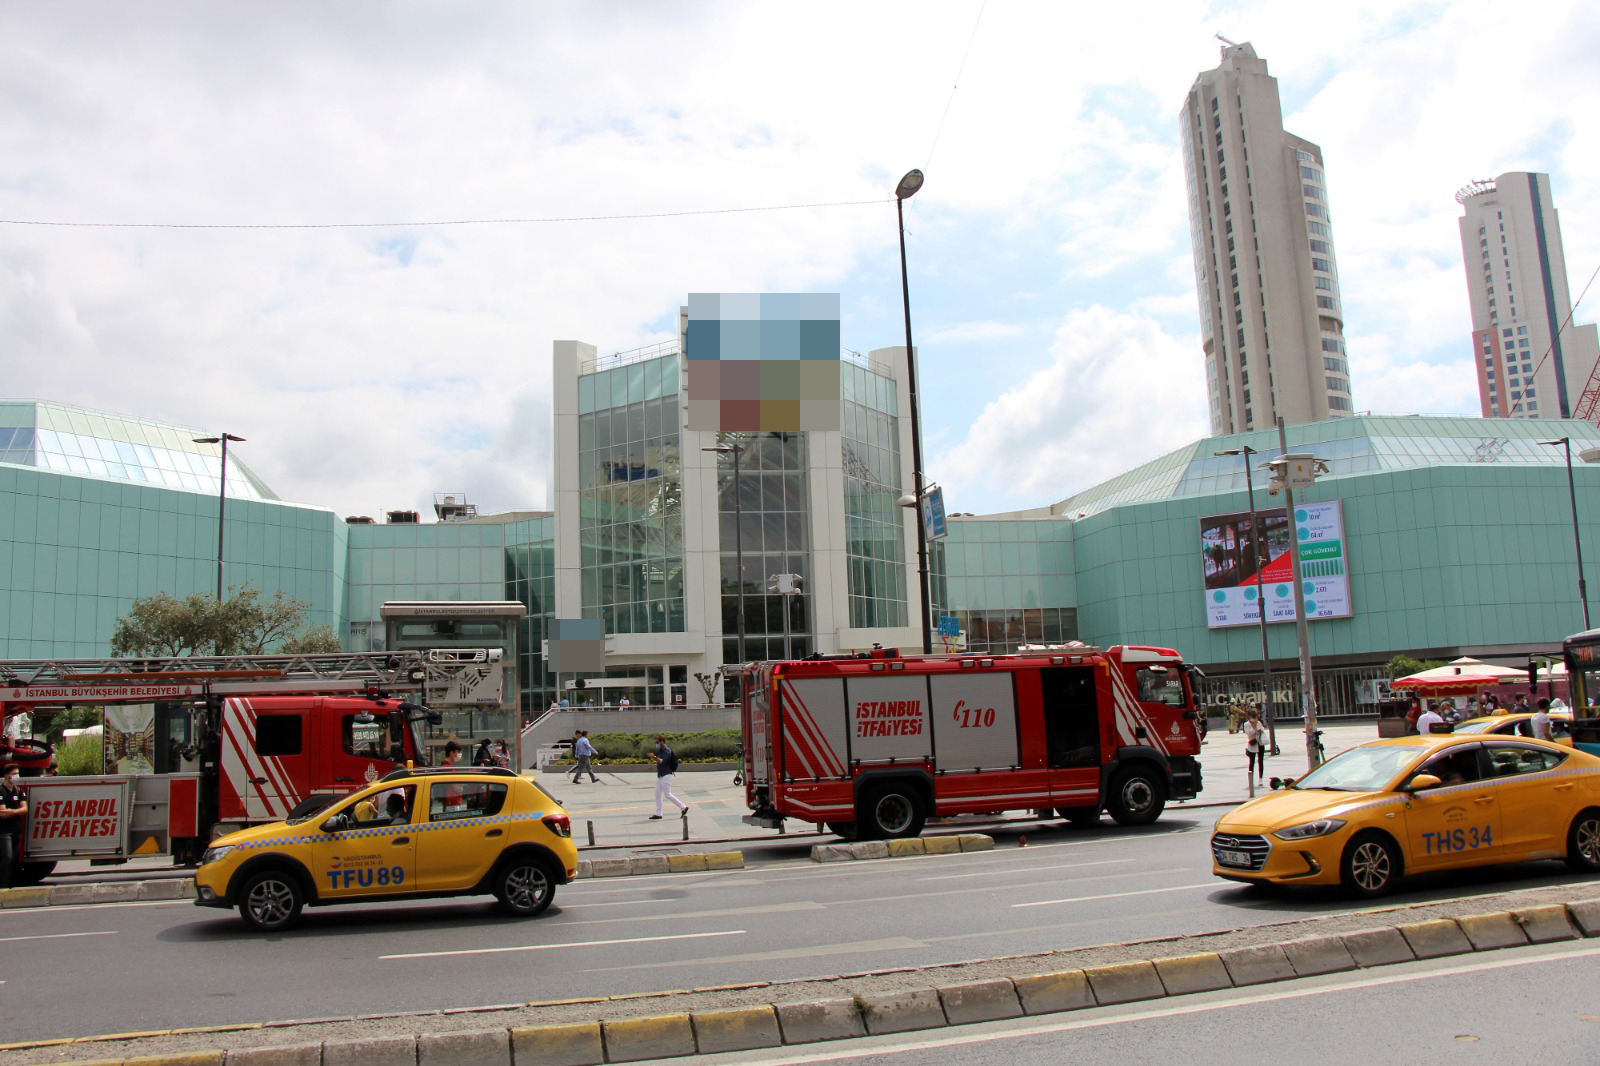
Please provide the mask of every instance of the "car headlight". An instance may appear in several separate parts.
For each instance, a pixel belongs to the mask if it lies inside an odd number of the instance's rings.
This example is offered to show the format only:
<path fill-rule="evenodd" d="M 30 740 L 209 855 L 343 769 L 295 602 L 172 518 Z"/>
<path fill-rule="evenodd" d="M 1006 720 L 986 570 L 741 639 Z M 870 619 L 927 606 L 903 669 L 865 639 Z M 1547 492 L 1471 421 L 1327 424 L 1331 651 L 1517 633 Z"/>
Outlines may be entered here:
<path fill-rule="evenodd" d="M 221 846 L 207 849 L 202 856 L 201 861 L 201 865 L 205 865 L 220 860 L 233 850 L 235 846 Z"/>
<path fill-rule="evenodd" d="M 1342 829 L 1346 824 L 1345 820 L 1328 818 L 1273 831 L 1272 835 L 1284 840 L 1298 840 L 1324 836 Z"/>

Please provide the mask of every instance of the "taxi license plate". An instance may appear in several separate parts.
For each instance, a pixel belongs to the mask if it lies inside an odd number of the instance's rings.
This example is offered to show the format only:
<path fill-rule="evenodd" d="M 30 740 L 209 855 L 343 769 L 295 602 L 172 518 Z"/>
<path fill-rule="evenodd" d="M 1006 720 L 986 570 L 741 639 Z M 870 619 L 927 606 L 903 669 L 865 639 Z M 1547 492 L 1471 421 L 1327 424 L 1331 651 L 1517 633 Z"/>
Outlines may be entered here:
<path fill-rule="evenodd" d="M 1225 865 L 1240 866 L 1247 867 L 1253 865 L 1251 854 L 1245 851 L 1226 849 L 1217 849 L 1217 856 L 1218 862 Z"/>

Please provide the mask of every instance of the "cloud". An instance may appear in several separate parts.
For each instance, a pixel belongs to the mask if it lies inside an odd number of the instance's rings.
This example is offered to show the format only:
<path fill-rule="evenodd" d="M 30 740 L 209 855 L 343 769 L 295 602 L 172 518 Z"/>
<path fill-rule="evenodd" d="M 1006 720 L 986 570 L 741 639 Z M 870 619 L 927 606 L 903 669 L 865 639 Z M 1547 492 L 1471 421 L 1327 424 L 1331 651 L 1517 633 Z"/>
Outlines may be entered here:
<path fill-rule="evenodd" d="M 987 404 L 963 440 L 935 455 L 928 470 L 945 488 L 946 506 L 953 510 L 977 510 L 968 501 L 983 498 L 991 511 L 1024 508 L 1054 502 L 1208 433 L 1204 381 L 1197 339 L 1172 337 L 1148 320 L 1097 306 L 1069 314 L 1056 332 L 1049 365 Z"/>

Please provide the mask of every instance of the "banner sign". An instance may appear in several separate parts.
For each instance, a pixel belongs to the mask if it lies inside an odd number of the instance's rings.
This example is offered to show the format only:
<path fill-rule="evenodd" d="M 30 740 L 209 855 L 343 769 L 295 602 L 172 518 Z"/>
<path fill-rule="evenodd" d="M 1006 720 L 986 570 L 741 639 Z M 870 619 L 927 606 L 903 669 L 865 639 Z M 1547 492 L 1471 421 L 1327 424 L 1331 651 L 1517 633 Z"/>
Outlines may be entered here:
<path fill-rule="evenodd" d="M 1296 621 L 1290 542 L 1292 536 L 1298 543 L 1307 616 L 1311 620 L 1352 616 L 1348 563 L 1340 500 L 1297 504 L 1292 524 L 1284 507 L 1257 511 L 1254 521 L 1249 511 L 1201 518 L 1200 533 L 1208 629 L 1259 624 L 1257 569 L 1269 623 Z"/>

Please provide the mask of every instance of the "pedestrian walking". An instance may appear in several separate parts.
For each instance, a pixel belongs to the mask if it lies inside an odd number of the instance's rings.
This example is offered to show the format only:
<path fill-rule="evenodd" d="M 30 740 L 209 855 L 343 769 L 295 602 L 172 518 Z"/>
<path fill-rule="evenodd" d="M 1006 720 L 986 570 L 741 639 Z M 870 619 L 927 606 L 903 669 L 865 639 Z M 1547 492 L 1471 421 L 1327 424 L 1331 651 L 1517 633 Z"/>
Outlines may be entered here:
<path fill-rule="evenodd" d="M 574 784 L 580 783 L 580 778 L 586 771 L 589 775 L 591 783 L 598 783 L 592 768 L 592 760 L 596 752 L 585 730 L 578 730 L 575 736 L 573 751 L 576 762 L 572 776 Z"/>
<path fill-rule="evenodd" d="M 1536 739 L 1547 741 L 1553 741 L 1550 712 L 1550 700 L 1541 697 L 1537 702 L 1537 708 L 1531 720 L 1532 730 L 1532 736 Z"/>
<path fill-rule="evenodd" d="M 1415 735 L 1419 733 L 1418 721 L 1422 713 L 1422 705 L 1419 697 L 1412 697 L 1406 716 L 1407 735 Z"/>
<path fill-rule="evenodd" d="M 684 803 L 672 793 L 672 782 L 678 767 L 678 758 L 671 748 L 667 746 L 663 735 L 656 735 L 655 740 L 655 747 L 649 754 L 656 763 L 656 787 L 655 794 L 656 812 L 649 817 L 653 820 L 663 818 L 663 801 L 669 800 L 680 809 L 681 817 L 687 818 L 688 805 Z"/>
<path fill-rule="evenodd" d="M 5 765 L 0 780 L 0 890 L 11 887 L 12 875 L 20 849 L 23 829 L 28 808 L 27 797 L 20 785 L 20 769 L 15 763 Z"/>
<path fill-rule="evenodd" d="M 500 739 L 497 742 L 494 752 L 494 765 L 500 768 L 509 768 L 511 759 L 507 739 Z"/>
<path fill-rule="evenodd" d="M 1427 710 L 1423 711 L 1416 719 L 1417 732 L 1421 735 L 1428 736 L 1435 732 L 1435 725 L 1441 726 L 1445 725 L 1445 718 L 1436 710 L 1434 705 L 1430 705 Z M 1442 729 L 1437 732 L 1448 732 Z"/>
<path fill-rule="evenodd" d="M 1258 710 L 1251 706 L 1246 712 L 1246 718 L 1243 730 L 1246 737 L 1247 775 L 1255 774 L 1258 781 L 1264 780 L 1266 749 L 1266 730 L 1261 722 Z"/>

